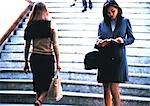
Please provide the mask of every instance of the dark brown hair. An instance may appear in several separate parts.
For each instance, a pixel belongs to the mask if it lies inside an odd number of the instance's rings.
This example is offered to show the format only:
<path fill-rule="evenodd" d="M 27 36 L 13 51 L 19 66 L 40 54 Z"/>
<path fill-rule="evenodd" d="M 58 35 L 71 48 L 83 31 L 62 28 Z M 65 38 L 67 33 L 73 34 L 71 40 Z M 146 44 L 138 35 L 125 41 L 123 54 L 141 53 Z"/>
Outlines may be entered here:
<path fill-rule="evenodd" d="M 110 22 L 110 18 L 107 14 L 107 9 L 111 6 L 112 6 L 118 9 L 118 13 L 117 18 L 118 22 L 121 18 L 122 20 L 122 10 L 119 6 L 116 1 L 112 0 L 108 0 L 104 3 L 103 8 L 103 12 L 104 22 L 107 24 L 111 23 Z"/>

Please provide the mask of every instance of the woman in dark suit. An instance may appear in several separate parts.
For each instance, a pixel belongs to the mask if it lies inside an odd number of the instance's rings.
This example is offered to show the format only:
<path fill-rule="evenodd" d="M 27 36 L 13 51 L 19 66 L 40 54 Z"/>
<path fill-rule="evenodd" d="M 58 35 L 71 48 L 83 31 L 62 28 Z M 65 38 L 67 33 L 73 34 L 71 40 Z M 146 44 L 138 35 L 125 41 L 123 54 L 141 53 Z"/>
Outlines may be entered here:
<path fill-rule="evenodd" d="M 99 83 L 103 83 L 104 93 L 105 106 L 111 106 L 113 101 L 114 106 L 120 106 L 120 98 L 119 87 L 119 83 L 123 83 L 128 80 L 128 68 L 126 54 L 126 50 L 125 46 L 133 43 L 135 39 L 133 35 L 132 29 L 131 26 L 129 19 L 126 18 L 122 16 L 122 10 L 117 3 L 113 0 L 109 0 L 105 2 L 103 8 L 103 14 L 104 20 L 99 24 L 98 35 L 98 40 L 97 40 L 95 48 L 99 49 L 103 60 L 100 65 L 100 68 L 98 68 L 98 73 L 97 80 Z M 112 100 L 111 98 L 112 96 Z"/>

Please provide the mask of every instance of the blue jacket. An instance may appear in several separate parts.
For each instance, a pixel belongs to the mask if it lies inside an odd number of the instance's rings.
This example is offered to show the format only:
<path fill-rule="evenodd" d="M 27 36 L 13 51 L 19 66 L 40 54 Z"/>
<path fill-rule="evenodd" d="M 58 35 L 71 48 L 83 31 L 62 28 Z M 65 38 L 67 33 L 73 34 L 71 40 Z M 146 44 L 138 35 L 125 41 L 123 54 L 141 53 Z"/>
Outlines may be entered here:
<path fill-rule="evenodd" d="M 112 82 L 118 81 L 123 82 L 128 80 L 128 68 L 126 56 L 126 50 L 125 46 L 133 43 L 135 39 L 133 35 L 132 28 L 129 19 L 127 19 L 123 17 L 121 21 L 118 23 L 116 23 L 116 26 L 113 32 L 110 25 L 106 25 L 106 24 L 103 20 L 99 25 L 98 34 L 98 38 L 100 39 L 104 39 L 113 38 L 122 37 L 124 41 L 124 43 L 122 44 L 118 44 L 114 42 L 111 43 L 105 47 L 99 49 L 102 56 L 102 61 L 100 65 L 102 66 L 99 69 L 100 72 L 101 70 L 101 73 L 105 73 L 104 75 L 110 74 L 112 76 L 106 77 L 105 78 L 107 79 L 100 79 L 98 77 L 98 82 L 100 82 L 100 80 L 103 80 L 111 82 L 109 79 L 109 77 L 113 76 L 114 77 Z"/>
<path fill-rule="evenodd" d="M 113 38 L 119 37 L 119 36 L 123 38 L 125 46 L 126 45 L 131 44 L 133 43 L 135 39 L 133 35 L 132 29 L 129 19 L 123 18 L 122 19 L 122 20 L 119 25 L 117 23 L 115 29 L 112 33 L 111 26 L 106 25 L 106 23 L 104 23 L 104 21 L 101 22 L 99 26 L 98 32 L 98 36 L 100 39 Z"/>

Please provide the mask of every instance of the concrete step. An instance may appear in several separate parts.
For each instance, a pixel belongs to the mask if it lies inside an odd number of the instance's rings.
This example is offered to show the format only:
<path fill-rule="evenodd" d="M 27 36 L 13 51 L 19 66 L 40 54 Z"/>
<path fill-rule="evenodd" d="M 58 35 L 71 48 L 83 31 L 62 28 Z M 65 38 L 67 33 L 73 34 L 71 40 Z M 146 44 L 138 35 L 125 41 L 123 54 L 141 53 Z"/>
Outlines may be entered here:
<path fill-rule="evenodd" d="M 90 51 L 95 50 L 94 47 L 96 40 L 88 39 L 86 39 L 82 38 L 85 40 L 81 40 L 81 42 L 83 41 L 87 41 L 83 43 L 77 42 L 75 43 L 75 41 L 78 41 L 76 40 L 70 40 L 70 38 L 61 38 L 60 45 L 60 52 L 63 53 L 71 53 L 80 54 L 84 54 Z M 126 50 L 127 54 L 128 55 L 132 56 L 133 55 L 137 57 L 139 56 L 144 57 L 144 56 L 149 57 L 149 52 L 150 46 L 149 41 L 141 41 L 137 42 L 139 41 L 135 42 L 135 44 L 127 46 L 127 52 Z M 1 54 L 7 55 L 7 53 L 14 52 L 19 53 L 24 52 L 24 45 L 16 42 L 15 44 L 13 43 L 9 43 L 9 44 L 7 43 L 3 48 L 3 52 L 2 50 Z M 77 40 L 81 39 L 81 38 L 76 38 L 73 39 L 79 39 Z M 91 41 L 89 45 L 88 42 L 88 41 Z M 63 43 L 64 40 L 67 43 Z M 71 44 L 71 42 L 74 42 L 74 43 L 74 44 Z M 138 48 L 138 53 L 136 52 L 137 50 Z M 139 44 L 140 46 L 138 46 Z M 20 55 L 22 55 L 21 53 Z M 140 44 L 141 42 L 141 45 Z"/>
<path fill-rule="evenodd" d="M 67 24 L 69 23 L 64 24 L 66 23 L 65 22 L 57 26 L 62 27 L 60 26 L 64 27 L 65 26 L 65 30 L 62 30 L 63 28 L 60 29 L 58 33 L 59 34 L 59 38 L 63 38 L 68 37 L 72 38 L 77 37 L 75 38 L 79 37 L 82 38 L 80 37 L 85 38 L 90 38 L 88 37 L 95 39 L 93 38 L 97 37 L 97 30 L 99 22 L 97 23 L 95 23 L 95 25 L 89 23 L 88 25 L 88 23 L 84 23 L 84 20 L 83 23 L 79 23 L 81 24 L 77 23 L 76 24 L 74 23 Z M 148 36 L 147 36 L 149 32 L 149 25 L 147 25 L 150 22 L 146 22 L 147 24 L 143 25 L 139 25 L 139 24 L 134 26 L 133 24 L 133 32 L 135 33 L 133 33 L 136 39 L 138 40 L 140 36 L 141 38 L 142 39 L 149 40 L 150 37 Z M 22 41 L 23 44 L 24 40 L 23 38 L 24 34 L 24 30 L 23 28 L 20 28 L 15 30 L 16 31 L 15 34 L 16 32 L 15 36 L 12 35 L 11 34 L 12 39 L 18 39 Z M 92 28 L 89 30 L 83 28 L 85 28 L 84 25 L 86 26 L 93 27 L 93 26 L 97 28 Z M 79 28 L 81 29 L 76 29 L 80 27 L 76 27 L 79 26 L 84 26 Z M 73 27 L 68 28 L 66 28 L 70 26 L 70 25 Z M 23 36 L 19 39 L 20 38 L 17 38 L 19 36 Z M 10 38 L 10 41 L 14 41 L 12 40 Z M 61 19 L 62 21 L 65 19 Z M 146 37 L 146 39 L 142 37 Z M 78 19 L 73 19 L 76 20 Z M 82 21 L 81 18 L 80 20 Z M 145 29 L 145 33 L 144 31 Z M 82 31 L 83 30 L 85 31 Z M 142 33 L 142 36 L 141 35 Z M 16 37 L 16 38 L 14 38 L 15 37 Z"/>
<path fill-rule="evenodd" d="M 89 10 L 83 13 L 81 11 L 83 8 L 82 3 L 80 4 L 78 4 L 74 7 L 76 8 L 70 8 L 70 6 L 64 3 L 61 3 L 56 5 L 56 3 L 52 3 L 52 5 L 51 5 L 47 3 L 47 5 L 49 5 L 48 10 L 51 12 L 53 17 L 55 17 L 55 14 L 60 13 L 64 13 L 62 16 L 66 17 L 68 16 L 63 15 L 65 14 L 72 13 L 79 13 L 75 15 L 81 14 L 85 15 L 83 14 L 94 13 L 98 13 L 98 12 L 100 13 L 95 15 L 97 15 L 98 18 L 98 16 L 101 17 L 99 16 L 103 13 L 99 12 L 99 10 L 102 10 L 102 5 L 103 7 L 104 2 L 102 2 L 100 3 L 93 4 L 93 8 L 91 10 L 87 8 Z M 126 14 L 149 14 L 150 12 L 148 10 L 149 4 L 147 3 L 143 3 L 141 4 L 137 2 L 132 2 L 134 3 L 120 3 L 120 5 L 123 9 L 124 16 Z M 57 5 L 61 5 L 61 7 L 57 7 Z M 143 10 L 146 10 L 144 11 L 142 13 L 142 11 Z M 54 4 L 55 6 L 55 7 L 53 6 Z M 139 11 L 137 11 L 138 9 L 139 9 Z M 142 10 L 141 11 L 140 9 L 142 9 Z M 93 16 L 88 16 L 91 17 Z M 136 18 L 135 16 L 134 18 Z M 138 5 L 138 8 L 137 7 Z"/>
<path fill-rule="evenodd" d="M 94 40 L 97 36 L 97 32 L 95 31 L 58 31 L 59 37 L 60 38 L 90 38 Z M 138 42 L 139 40 L 144 41 L 149 41 L 150 39 L 149 33 L 135 32 L 134 31 L 134 35 L 136 39 L 135 42 Z M 23 39 L 19 39 L 23 42 L 18 43 L 12 42 L 14 41 L 10 42 L 11 40 L 10 39 L 12 38 L 9 39 L 9 43 L 8 41 L 7 44 L 24 44 L 24 38 L 23 40 L 24 31 L 20 30 L 17 30 L 17 34 L 14 36 L 13 36 L 13 32 L 11 36 L 10 34 L 11 37 L 19 37 Z"/>
<path fill-rule="evenodd" d="M 100 19 L 96 18 L 95 19 L 91 18 L 87 19 L 89 20 L 83 19 L 71 19 L 73 18 L 69 19 L 70 18 L 66 19 L 54 19 L 54 20 L 57 24 L 58 25 L 71 25 L 69 24 L 74 25 L 84 24 L 83 25 L 85 24 L 92 25 L 98 25 L 100 21 Z M 150 19 L 145 20 L 135 19 L 130 19 L 130 20 L 132 24 L 132 25 L 139 26 L 143 26 L 148 27 L 150 22 Z M 26 25 L 26 22 L 21 23 L 23 24 L 23 27 L 20 28 L 25 29 Z M 62 14 L 60 13 L 52 13 L 55 14 Z M 70 14 L 71 15 L 73 14 L 69 13 L 68 12 L 68 16 Z M 144 10 L 141 11 L 146 12 Z"/>
<path fill-rule="evenodd" d="M 65 68 L 67 69 L 63 68 L 65 69 L 62 68 L 61 75 L 63 80 L 74 80 L 81 81 L 79 80 L 84 81 L 90 81 L 94 82 L 98 81 L 96 80 L 97 76 L 96 78 L 97 74 L 97 70 L 91 70 L 93 71 L 89 70 L 88 71 L 86 70 L 74 70 L 70 68 Z M 12 70 L 14 69 L 7 70 L 9 69 L 1 69 L 0 74 L 1 72 L 0 77 L 0 78 L 5 79 L 32 79 L 32 75 L 31 73 L 25 74 L 22 69 L 18 70 Z M 131 84 L 143 84 L 150 85 L 150 81 L 149 83 L 150 78 L 150 74 L 138 73 L 129 73 L 129 79 L 128 83 Z M 68 69 L 70 70 L 67 70 Z"/>
<path fill-rule="evenodd" d="M 71 30 L 82 30 L 87 31 L 83 28 L 89 29 L 90 27 L 90 30 L 94 31 L 98 31 L 97 30 L 99 23 L 100 18 L 99 20 L 99 18 L 95 19 L 92 18 L 87 20 L 85 19 L 75 19 L 72 18 L 68 19 L 54 19 L 54 21 L 56 21 L 58 28 L 59 29 L 64 30 L 68 30 L 66 29 Z M 130 21 L 132 25 L 133 29 L 138 29 L 136 28 L 140 26 L 140 30 L 142 27 L 145 28 L 145 31 L 148 30 L 149 30 L 149 24 L 150 20 L 142 20 L 138 19 L 140 20 L 136 19 L 138 20 L 134 19 L 131 19 Z M 25 23 L 23 24 L 21 29 L 18 29 L 18 33 L 20 31 L 23 31 L 25 29 L 26 25 Z M 136 32 L 136 30 L 132 30 L 135 32 Z M 144 31 L 144 29 L 142 30 L 139 31 Z M 65 29 L 63 28 L 61 27 L 65 27 Z M 79 22 L 83 21 L 82 22 L 82 23 Z M 60 15 L 59 12 L 58 14 Z M 81 26 L 82 24 L 82 28 Z M 81 27 L 78 27 L 79 26 Z"/>
<path fill-rule="evenodd" d="M 77 24 L 72 24 L 74 25 L 70 24 L 61 24 L 57 25 L 58 31 L 69 31 L 73 30 L 84 31 L 96 31 L 97 33 L 98 28 L 98 24 L 100 23 L 94 24 L 96 25 L 91 24 L 87 24 L 79 23 Z M 132 27 L 134 32 L 138 32 L 149 33 L 150 32 L 150 28 L 148 26 L 142 25 L 144 26 L 140 25 L 135 25 L 133 23 Z M 139 27 L 140 26 L 140 29 Z"/>
<path fill-rule="evenodd" d="M 72 52 L 72 50 L 70 51 L 68 49 L 68 48 L 72 48 L 73 49 L 73 52 L 83 53 L 84 53 L 84 51 L 80 51 L 79 52 L 80 48 L 85 50 L 87 50 L 88 47 L 88 50 L 94 50 L 94 46 L 96 41 L 96 37 L 94 36 L 92 37 L 88 36 L 90 37 L 85 36 L 87 37 L 82 36 L 78 37 L 72 37 L 72 38 L 66 35 L 66 37 L 60 37 L 59 39 L 60 43 L 59 44 L 60 48 L 60 52 L 67 52 Z M 24 52 L 24 44 L 25 42 L 22 37 L 19 36 L 15 38 L 13 37 L 11 37 L 8 41 L 10 42 L 8 42 L 4 45 L 2 49 L 1 54 L 3 53 L 7 53 L 8 51 L 8 53 L 12 51 L 13 52 Z M 126 46 L 127 51 L 128 50 L 133 49 L 145 50 L 150 49 L 150 43 L 149 45 L 150 38 L 148 38 L 145 36 L 148 39 L 143 39 L 139 37 L 139 39 L 134 41 L 133 45 L 130 45 Z M 81 39 L 83 40 L 79 41 L 77 40 Z M 131 51 L 135 52 L 134 50 Z M 90 41 L 90 43 L 87 42 Z M 77 41 L 79 42 L 76 42 Z M 72 42 L 74 43 L 71 43 Z"/>
<path fill-rule="evenodd" d="M 62 85 L 63 91 L 75 92 L 88 93 L 97 93 L 101 94 L 103 93 L 102 84 L 96 83 L 98 82 L 83 81 L 79 80 L 81 81 L 73 80 L 63 80 L 62 78 Z M 0 90 L 15 90 L 32 91 L 33 89 L 32 83 L 32 79 L 0 79 Z M 148 85 L 131 84 L 125 83 L 127 84 L 120 84 L 120 91 L 121 95 L 140 96 L 139 95 L 141 96 L 139 97 L 150 97 L 150 86 Z"/>
<path fill-rule="evenodd" d="M 57 104 L 57 105 L 59 104 L 64 105 L 62 104 L 69 105 L 74 105 L 81 106 L 79 105 L 86 106 L 102 106 L 103 104 L 103 95 L 99 94 L 89 93 L 70 92 L 63 92 L 64 96 L 59 102 L 56 102 L 49 99 L 49 96 L 44 102 L 44 103 Z M 32 103 L 34 102 L 35 94 L 33 91 L 27 91 L 11 90 L 0 90 L 0 98 L 1 96 L 0 102 L 3 103 L 29 103 L 27 104 Z M 121 94 L 121 106 L 123 105 L 124 106 L 149 106 L 150 104 L 150 99 L 146 97 L 142 97 L 128 96 L 129 95 L 123 96 Z"/>
<path fill-rule="evenodd" d="M 53 0 L 49 1 L 50 0 L 43 0 L 43 2 L 50 3 L 70 3 L 71 2 L 72 4 L 72 1 L 65 0 L 61 0 L 57 1 Z M 126 2 L 131 3 L 129 2 L 133 3 L 131 2 L 137 2 L 136 0 L 127 0 L 125 1 L 119 0 L 116 1 L 123 3 L 121 2 L 125 2 L 126 4 Z M 138 1 L 138 3 L 149 2 L 149 0 L 141 0 L 139 1 Z M 96 0 L 92 1 L 95 2 L 105 2 L 105 0 L 100 0 L 102 1 Z M 82 1 L 76 1 L 80 3 Z M 35 1 L 37 0 L 32 0 Z"/>
<path fill-rule="evenodd" d="M 63 45 L 67 46 L 68 47 L 69 45 L 74 44 L 74 46 L 85 46 L 89 47 L 91 46 L 93 47 L 96 41 L 96 34 L 94 35 L 92 34 L 91 36 L 91 33 L 85 36 L 86 35 L 80 34 L 79 36 L 79 34 L 74 37 L 75 35 L 73 36 L 69 36 L 68 34 L 72 34 L 71 33 L 71 32 L 69 33 L 69 31 L 67 35 L 66 33 L 65 37 L 64 35 L 59 37 L 59 42 L 60 46 Z M 24 41 L 25 43 L 23 36 L 20 35 L 20 34 L 16 34 L 21 36 L 16 36 L 16 35 L 9 38 L 9 42 L 6 43 L 6 46 L 21 46 L 21 44 L 24 48 Z M 150 36 L 148 40 L 148 38 L 146 39 L 136 39 L 132 45 L 127 46 L 127 48 L 131 47 L 138 48 L 150 48 L 150 43 L 149 45 L 150 38 Z M 24 50 L 23 48 L 20 50 Z M 21 32 L 23 32 L 22 30 Z M 79 40 L 80 38 L 80 42 Z M 79 42 L 76 42 L 77 41 Z M 91 43 L 88 43 L 89 42 Z M 68 43 L 68 46 L 67 45 Z"/>
<path fill-rule="evenodd" d="M 149 57 L 150 52 L 149 49 L 141 49 L 133 48 L 129 48 L 128 47 L 127 52 L 128 65 L 133 64 L 136 66 L 137 65 L 145 66 L 150 67 L 150 63 L 149 65 L 150 59 L 150 55 Z M 83 52 L 81 50 L 83 50 L 84 46 L 82 49 L 82 47 L 74 49 L 74 47 L 72 47 L 68 50 L 70 51 L 61 51 L 60 60 L 62 62 L 78 62 L 83 64 L 84 58 L 85 58 L 85 54 L 89 52 L 95 50 L 91 48 L 91 49 L 87 47 L 88 48 L 83 51 Z M 7 61 L 24 61 L 24 55 L 23 51 L 21 52 L 7 52 L 9 53 L 5 52 L 1 53 L 1 61 L 0 59 L 1 63 L 3 60 L 4 62 Z M 79 51 L 77 50 L 81 51 L 82 52 L 79 52 L 77 52 Z M 137 53 L 136 51 L 138 51 L 138 55 Z M 61 50 L 64 48 L 60 49 Z M 131 60 L 134 59 L 136 60 Z"/>
<path fill-rule="evenodd" d="M 97 11 L 96 12 L 92 12 L 88 11 L 88 12 L 83 14 L 83 13 L 80 12 L 81 10 L 82 9 L 78 10 L 74 10 L 74 11 L 71 9 L 66 8 L 66 11 L 67 13 L 61 16 L 62 15 L 55 14 L 53 15 L 54 19 L 67 19 L 67 16 L 66 16 L 68 12 L 71 12 L 78 13 L 80 14 L 72 15 L 69 14 L 69 19 L 86 19 L 90 18 L 91 19 L 96 19 L 94 18 L 98 19 L 102 19 L 101 15 L 102 16 L 101 12 L 100 14 L 96 14 L 97 12 L 101 10 L 102 9 L 97 9 Z M 145 20 L 149 20 L 150 14 L 145 14 L 147 13 L 141 14 L 142 15 L 132 13 L 130 14 L 126 13 L 125 15 L 124 13 L 124 16 L 130 19 L 140 19 L 138 20 L 142 19 Z M 54 9 L 55 10 L 57 11 L 55 12 L 62 13 L 66 13 L 62 10 L 57 9 L 59 10 L 56 9 L 58 8 Z M 85 14 L 89 14 L 90 12 L 90 15 L 87 15 Z"/>
<path fill-rule="evenodd" d="M 1 70 L 18 70 L 19 67 L 19 70 L 22 70 L 24 66 L 24 61 L 0 61 L 1 67 L 0 71 Z M 78 71 L 82 72 L 86 72 L 87 70 L 86 71 L 84 70 L 84 66 L 83 62 L 82 64 L 79 62 L 62 62 L 61 65 L 62 65 L 62 69 L 68 71 L 75 71 L 80 72 Z M 138 75 L 145 74 L 149 75 L 150 73 L 150 67 L 141 65 L 139 64 L 129 64 L 129 73 L 138 73 L 136 74 L 141 73 Z M 91 72 L 93 72 L 93 70 L 88 70 Z"/>
<path fill-rule="evenodd" d="M 76 46 L 77 47 L 72 46 L 72 47 L 70 46 L 71 49 L 70 49 L 71 51 L 64 51 L 64 49 L 67 50 L 65 49 L 70 47 L 66 46 L 68 47 L 64 46 L 60 46 L 60 48 L 61 52 L 60 52 L 62 57 L 61 58 L 61 62 L 79 62 L 83 64 L 84 59 L 86 52 L 87 54 L 90 50 L 89 51 L 89 47 L 80 46 L 80 49 Z M 127 55 L 128 65 L 133 65 L 135 66 L 139 65 L 144 66 L 150 66 L 149 64 L 150 60 L 150 56 L 143 56 L 131 55 Z M 7 56 L 3 54 L 7 54 L 10 55 L 10 53 L 11 53 L 18 55 L 16 54 L 20 55 L 20 53 L 22 54 L 25 52 L 20 50 L 19 50 L 18 46 L 17 48 L 13 47 L 14 49 L 6 51 L 8 50 L 6 50 L 2 52 L 1 53 L 1 62 L 4 61 L 4 62 L 9 61 L 17 61 L 17 60 L 21 62 L 21 61 L 25 61 L 21 58 L 19 60 L 14 58 L 13 60 L 9 59 L 9 57 L 7 58 L 4 57 Z M 76 51 L 72 51 L 74 50 L 82 50 L 84 49 L 88 50 L 83 52 L 84 53 L 77 53 Z M 91 46 L 91 51 L 93 51 L 92 48 Z M 72 56 L 68 58 L 67 56 Z M 73 50 L 71 50 L 72 48 Z M 21 55 L 20 57 L 22 57 Z M 21 47 L 20 48 L 21 50 Z"/>
<path fill-rule="evenodd" d="M 141 1 L 136 2 L 130 1 L 124 1 L 126 2 L 122 1 L 119 0 L 117 1 L 119 5 L 123 8 L 128 8 L 126 7 L 130 8 L 129 7 L 132 9 L 133 8 L 137 8 L 137 6 L 140 8 L 145 8 L 149 6 L 148 2 L 147 4 L 148 0 L 146 1 L 142 1 L 141 5 L 140 3 Z M 72 2 L 70 1 L 65 1 L 67 2 L 62 1 L 62 2 L 49 1 L 45 3 L 47 4 L 49 8 L 55 8 L 59 7 L 60 8 L 65 8 L 63 7 L 68 8 L 66 7 L 70 8 L 70 6 L 73 1 Z M 94 3 L 93 4 L 94 8 L 98 8 L 102 7 L 104 2 L 105 2 L 105 0 L 101 0 L 101 1 L 96 0 L 92 2 Z M 81 7 L 82 7 L 82 1 L 77 1 L 76 4 L 75 8 L 73 7 L 71 7 L 75 9 Z"/>
<path fill-rule="evenodd" d="M 13 103 L 15 104 L 11 103 L 7 104 L 8 103 L 0 103 L 0 106 L 36 106 L 32 103 L 33 104 L 19 104 Z M 50 104 L 46 104 L 46 103 L 41 106 L 74 106 L 72 105 L 58 105 L 52 104 L 54 105 Z"/>
<path fill-rule="evenodd" d="M 94 48 L 94 43 L 93 45 L 83 44 L 60 44 L 59 49 L 60 47 L 60 52 L 63 53 L 72 53 L 70 54 L 74 53 L 79 54 L 83 54 L 88 53 L 86 52 L 93 50 L 97 50 L 95 49 Z M 13 44 L 8 43 L 10 44 L 7 43 L 4 47 L 1 53 L 1 54 L 6 53 L 12 53 L 10 52 L 17 53 L 24 53 L 24 45 L 22 44 L 15 44 L 11 43 Z M 129 46 L 126 48 L 129 52 L 131 50 L 129 49 L 134 49 L 145 50 L 150 49 L 149 45 L 150 46 L 148 43 L 150 42 L 148 41 L 143 42 L 145 41 L 141 42 L 142 43 L 138 48 L 138 43 L 135 42 L 135 44 L 131 46 Z M 127 55 L 128 55 L 132 56 L 128 53 Z M 144 56 L 141 56 L 141 58 L 143 57 L 144 59 Z M 137 55 L 135 58 L 138 57 Z M 83 50 L 85 51 L 80 51 Z M 145 43 L 145 47 L 144 45 Z M 135 52 L 134 50 L 133 52 Z M 148 56 L 147 57 L 148 59 Z"/>

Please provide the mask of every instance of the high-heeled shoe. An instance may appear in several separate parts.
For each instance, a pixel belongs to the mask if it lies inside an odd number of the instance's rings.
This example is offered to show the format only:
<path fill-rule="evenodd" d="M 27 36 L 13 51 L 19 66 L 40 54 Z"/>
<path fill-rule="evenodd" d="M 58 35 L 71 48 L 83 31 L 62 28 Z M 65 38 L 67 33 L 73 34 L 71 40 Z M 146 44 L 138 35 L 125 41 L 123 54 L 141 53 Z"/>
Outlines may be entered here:
<path fill-rule="evenodd" d="M 69 6 L 71 7 L 75 6 L 75 4 L 74 2 L 72 5 Z"/>
<path fill-rule="evenodd" d="M 42 106 L 42 101 L 40 100 L 36 100 L 34 104 L 36 105 L 34 106 Z"/>

